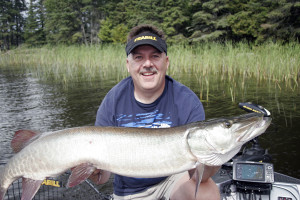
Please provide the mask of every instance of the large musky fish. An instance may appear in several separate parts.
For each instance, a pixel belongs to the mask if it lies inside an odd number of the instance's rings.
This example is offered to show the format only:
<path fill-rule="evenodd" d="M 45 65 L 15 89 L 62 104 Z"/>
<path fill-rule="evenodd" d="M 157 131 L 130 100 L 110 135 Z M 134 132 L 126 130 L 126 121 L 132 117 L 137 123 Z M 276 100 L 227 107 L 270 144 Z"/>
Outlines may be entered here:
<path fill-rule="evenodd" d="M 22 199 L 29 200 L 35 195 L 44 179 L 48 177 L 54 177 L 69 169 L 73 169 L 68 182 L 69 187 L 75 186 L 88 178 L 95 169 L 101 169 L 122 175 L 136 177 L 155 177 L 166 176 L 195 169 L 199 185 L 203 173 L 204 165 L 219 166 L 231 159 L 240 149 L 243 144 L 265 132 L 271 121 L 271 117 L 265 117 L 261 114 L 251 113 L 235 117 L 215 119 L 202 122 L 197 122 L 177 127 L 160 129 L 138 128 L 108 127 L 86 127 L 72 128 L 58 131 L 39 134 L 28 130 L 17 131 L 12 141 L 12 147 L 16 154 L 5 165 L 0 168 L 0 200 L 3 200 L 9 185 L 18 178 L 23 178 L 22 186 L 23 188 Z"/>

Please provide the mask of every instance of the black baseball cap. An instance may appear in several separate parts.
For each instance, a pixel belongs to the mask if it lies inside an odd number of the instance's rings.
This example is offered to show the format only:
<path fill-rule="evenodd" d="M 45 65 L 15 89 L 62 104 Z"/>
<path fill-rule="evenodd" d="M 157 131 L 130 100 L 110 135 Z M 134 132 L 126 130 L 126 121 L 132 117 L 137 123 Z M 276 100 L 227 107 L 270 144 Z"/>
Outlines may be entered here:
<path fill-rule="evenodd" d="M 163 40 L 157 35 L 153 33 L 148 32 L 144 32 L 132 38 L 127 44 L 125 49 L 126 51 L 127 56 L 131 53 L 133 49 L 141 45 L 150 45 L 154 47 L 160 51 L 161 52 L 165 52 L 167 55 L 167 45 L 165 41 Z"/>

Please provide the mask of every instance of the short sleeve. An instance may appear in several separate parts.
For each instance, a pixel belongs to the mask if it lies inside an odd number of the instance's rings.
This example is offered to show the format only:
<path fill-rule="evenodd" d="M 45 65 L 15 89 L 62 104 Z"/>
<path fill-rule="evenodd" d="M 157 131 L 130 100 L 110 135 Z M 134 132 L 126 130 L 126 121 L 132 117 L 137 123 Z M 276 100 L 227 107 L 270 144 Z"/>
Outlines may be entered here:
<path fill-rule="evenodd" d="M 108 94 L 103 100 L 98 109 L 96 117 L 95 126 L 115 126 L 114 117 L 114 116 L 111 109 L 108 109 L 112 107 L 111 103 L 112 102 L 108 100 Z"/>

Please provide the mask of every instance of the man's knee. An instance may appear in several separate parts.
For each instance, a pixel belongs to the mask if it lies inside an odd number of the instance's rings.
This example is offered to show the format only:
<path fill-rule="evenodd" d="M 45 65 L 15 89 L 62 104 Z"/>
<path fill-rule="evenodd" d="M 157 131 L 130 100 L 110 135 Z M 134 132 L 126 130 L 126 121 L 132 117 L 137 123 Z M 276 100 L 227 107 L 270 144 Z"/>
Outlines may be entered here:
<path fill-rule="evenodd" d="M 181 199 L 190 200 L 195 200 L 195 196 L 196 184 L 192 179 L 188 179 L 187 177 L 183 177 L 183 178 L 174 189 L 176 190 L 174 191 L 173 191 L 170 199 L 173 200 L 183 200 Z M 197 191 L 196 200 L 220 200 L 220 196 L 219 189 L 215 183 L 210 177 L 207 181 L 203 182 L 201 182 L 200 186 Z"/>
<path fill-rule="evenodd" d="M 219 189 L 215 183 L 210 177 L 206 182 L 201 183 L 200 186 L 198 190 L 197 196 L 197 200 L 220 200 L 220 194 Z"/>

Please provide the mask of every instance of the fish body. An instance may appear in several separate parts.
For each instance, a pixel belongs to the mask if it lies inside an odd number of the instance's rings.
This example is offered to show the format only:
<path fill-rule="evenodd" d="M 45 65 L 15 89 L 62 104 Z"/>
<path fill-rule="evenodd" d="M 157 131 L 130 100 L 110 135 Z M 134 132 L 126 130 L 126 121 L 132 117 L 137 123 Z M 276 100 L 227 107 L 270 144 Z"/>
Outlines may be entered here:
<path fill-rule="evenodd" d="M 5 194 L 7 189 L 12 182 L 18 178 L 23 177 L 23 190 L 22 199 L 31 199 L 37 191 L 42 181 L 48 177 L 54 177 L 64 172 L 69 169 L 73 169 L 69 182 L 70 187 L 78 184 L 90 176 L 95 169 L 101 169 L 125 176 L 145 178 L 167 176 L 196 168 L 200 165 L 219 166 L 231 159 L 240 149 L 243 144 L 264 132 L 271 122 L 271 118 L 253 113 L 235 117 L 209 120 L 202 122 L 197 122 L 177 127 L 157 129 L 141 128 L 107 127 L 98 127 L 94 126 L 73 128 L 57 131 L 38 134 L 28 131 L 23 135 L 30 135 L 29 139 L 22 137 L 21 132 L 12 140 L 12 146 L 18 153 L 12 157 L 4 167 L 0 168 L 0 200 L 4 199 Z"/>

